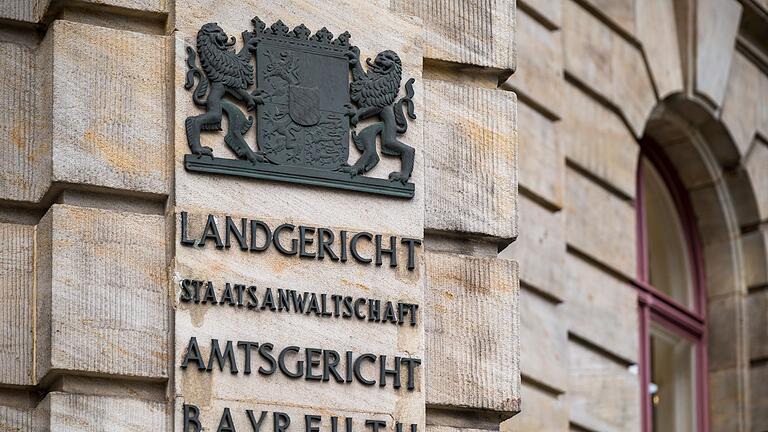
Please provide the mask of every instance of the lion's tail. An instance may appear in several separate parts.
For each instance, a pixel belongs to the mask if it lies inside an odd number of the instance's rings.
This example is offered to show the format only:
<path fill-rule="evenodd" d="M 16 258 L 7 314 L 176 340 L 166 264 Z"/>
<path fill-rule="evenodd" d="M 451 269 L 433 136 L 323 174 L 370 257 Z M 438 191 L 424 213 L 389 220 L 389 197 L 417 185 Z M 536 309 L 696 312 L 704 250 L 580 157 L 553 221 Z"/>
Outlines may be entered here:
<path fill-rule="evenodd" d="M 207 103 L 207 99 L 203 99 L 208 89 L 208 78 L 196 67 L 196 55 L 194 49 L 187 47 L 186 50 L 188 55 L 186 63 L 189 69 L 186 75 L 184 87 L 188 90 L 194 86 L 195 78 L 200 79 L 197 87 L 193 93 L 193 102 L 199 106 L 205 106 Z"/>
<path fill-rule="evenodd" d="M 404 103 L 406 105 L 408 117 L 412 119 L 416 119 L 416 116 L 414 112 L 414 105 L 412 99 L 414 95 L 413 84 L 416 81 L 412 78 L 405 83 L 406 95 L 397 101 L 394 112 L 397 125 L 397 134 L 404 134 L 407 130 L 407 123 L 403 109 Z"/>

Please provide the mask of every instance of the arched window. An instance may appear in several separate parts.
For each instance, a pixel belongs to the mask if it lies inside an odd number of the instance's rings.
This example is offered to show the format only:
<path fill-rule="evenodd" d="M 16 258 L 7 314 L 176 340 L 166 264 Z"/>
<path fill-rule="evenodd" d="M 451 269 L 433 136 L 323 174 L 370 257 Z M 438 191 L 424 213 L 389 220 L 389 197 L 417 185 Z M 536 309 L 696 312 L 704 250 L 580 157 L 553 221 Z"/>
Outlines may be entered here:
<path fill-rule="evenodd" d="M 707 431 L 705 319 L 701 268 L 698 243 L 694 220 L 686 192 L 671 165 L 655 142 L 643 140 L 637 175 L 638 263 L 638 276 L 640 324 L 640 373 L 642 394 L 643 432 L 690 431 Z"/>

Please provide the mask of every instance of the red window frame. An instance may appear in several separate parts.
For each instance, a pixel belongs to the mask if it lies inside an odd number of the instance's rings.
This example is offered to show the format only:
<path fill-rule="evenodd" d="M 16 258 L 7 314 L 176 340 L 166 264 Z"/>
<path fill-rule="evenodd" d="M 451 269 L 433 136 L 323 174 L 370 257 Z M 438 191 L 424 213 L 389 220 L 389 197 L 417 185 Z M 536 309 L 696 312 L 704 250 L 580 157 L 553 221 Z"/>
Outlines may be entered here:
<path fill-rule="evenodd" d="M 639 328 L 640 338 L 639 373 L 641 384 L 641 402 L 642 432 L 652 432 L 652 399 L 649 391 L 651 374 L 650 329 L 651 323 L 655 323 L 674 333 L 691 341 L 695 352 L 695 398 L 697 429 L 702 432 L 708 432 L 707 347 L 706 318 L 706 296 L 701 251 L 696 222 L 688 195 L 673 166 L 661 149 L 654 141 L 644 138 L 641 142 L 641 151 L 638 159 L 636 185 L 637 255 L 637 278 L 635 284 L 638 294 Z M 648 160 L 658 171 L 674 201 L 683 229 L 692 270 L 691 279 L 693 283 L 693 308 L 688 308 L 649 284 L 648 251 L 645 222 L 643 158 Z"/>

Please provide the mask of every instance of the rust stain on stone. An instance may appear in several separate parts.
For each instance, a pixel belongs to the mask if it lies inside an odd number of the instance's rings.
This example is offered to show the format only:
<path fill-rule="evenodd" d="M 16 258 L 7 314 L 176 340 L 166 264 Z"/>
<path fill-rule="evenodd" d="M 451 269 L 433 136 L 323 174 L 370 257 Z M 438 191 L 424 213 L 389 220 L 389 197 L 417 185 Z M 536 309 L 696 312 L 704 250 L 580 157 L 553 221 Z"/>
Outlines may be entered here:
<path fill-rule="evenodd" d="M 220 274 L 225 268 L 225 267 L 224 263 L 218 260 L 214 260 L 209 263 L 209 271 L 213 274 Z"/>
<path fill-rule="evenodd" d="M 270 263 L 270 266 L 273 272 L 278 273 L 283 273 L 283 272 L 286 268 L 288 264 L 289 263 L 285 260 L 277 260 Z"/>
<path fill-rule="evenodd" d="M 23 128 L 21 125 L 17 125 L 12 128 L 10 135 L 11 140 L 20 150 L 24 150 L 27 146 L 26 142 L 24 138 Z"/>
<path fill-rule="evenodd" d="M 32 149 L 32 150 L 27 157 L 30 162 L 34 162 L 40 157 L 50 156 L 50 148 L 49 144 L 44 144 L 39 141 L 41 140 L 36 140 Z"/>
<path fill-rule="evenodd" d="M 87 130 L 84 135 L 85 140 L 99 150 L 109 164 L 119 171 L 138 173 L 145 174 L 154 171 L 158 171 L 157 162 L 150 159 L 143 159 L 138 154 L 125 151 L 125 147 L 118 145 L 108 138 L 92 130 Z M 137 148 L 148 148 L 144 145 L 141 145 Z"/>
<path fill-rule="evenodd" d="M 446 314 L 448 311 L 446 307 L 440 304 L 434 304 L 432 305 L 433 311 L 439 314 Z"/>
<path fill-rule="evenodd" d="M 0 173 L 0 181 L 5 185 L 3 186 L 19 189 L 26 192 L 30 189 L 30 185 L 23 179 L 16 175 L 12 175 L 4 174 Z"/>
<path fill-rule="evenodd" d="M 164 351 L 153 351 L 150 355 L 154 358 L 158 359 L 162 362 L 167 362 L 169 358 L 169 355 Z"/>
<path fill-rule="evenodd" d="M 341 279 L 341 281 L 343 284 L 348 286 L 358 288 L 366 292 L 370 292 L 370 287 L 364 284 L 358 282 L 354 282 L 349 280 L 345 278 Z"/>

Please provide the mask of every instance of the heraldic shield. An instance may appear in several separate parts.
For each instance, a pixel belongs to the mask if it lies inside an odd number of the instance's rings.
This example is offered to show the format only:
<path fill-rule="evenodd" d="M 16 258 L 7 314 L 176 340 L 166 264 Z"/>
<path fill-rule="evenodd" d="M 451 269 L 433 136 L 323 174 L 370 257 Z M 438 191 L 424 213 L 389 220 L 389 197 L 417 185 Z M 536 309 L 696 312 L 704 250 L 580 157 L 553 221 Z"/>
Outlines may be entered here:
<path fill-rule="evenodd" d="M 193 103 L 205 112 L 185 118 L 185 129 L 190 151 L 184 158 L 185 169 L 192 172 L 227 175 L 334 188 L 406 198 L 414 197 L 414 184 L 409 182 L 414 164 L 415 149 L 397 139 L 407 131 L 406 115 L 415 120 L 412 79 L 406 82 L 404 96 L 397 99 L 400 90 L 402 65 L 397 53 L 388 50 L 380 52 L 374 61 L 366 60 L 367 72 L 361 64 L 359 48 L 349 44 L 350 34 L 345 32 L 335 38 L 325 27 L 313 34 L 302 24 L 291 30 L 279 20 L 269 27 L 256 16 L 252 21 L 253 30 L 242 32 L 243 47 L 235 52 L 236 38 L 230 38 L 217 23 L 207 23 L 202 26 L 196 37 L 197 50 L 187 47 L 187 71 L 185 88 L 192 91 Z M 237 159 L 214 157 L 212 148 L 201 144 L 201 133 L 220 133 L 225 126 L 224 143 Z M 378 141 L 382 155 L 400 157 L 401 169 L 384 178 L 364 176 L 379 163 Z M 351 141 L 361 153 L 353 165 L 349 163 Z M 246 141 L 249 131 L 255 128 L 256 141 L 252 144 Z M 358 122 L 366 119 L 376 119 L 357 132 Z"/>
<path fill-rule="evenodd" d="M 257 85 L 264 96 L 263 104 L 259 105 L 257 118 L 259 146 L 268 160 L 280 164 L 335 170 L 346 164 L 349 154 L 349 91 L 347 47 L 309 39 L 305 40 L 267 33 L 256 36 L 256 67 Z"/>

